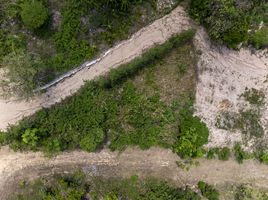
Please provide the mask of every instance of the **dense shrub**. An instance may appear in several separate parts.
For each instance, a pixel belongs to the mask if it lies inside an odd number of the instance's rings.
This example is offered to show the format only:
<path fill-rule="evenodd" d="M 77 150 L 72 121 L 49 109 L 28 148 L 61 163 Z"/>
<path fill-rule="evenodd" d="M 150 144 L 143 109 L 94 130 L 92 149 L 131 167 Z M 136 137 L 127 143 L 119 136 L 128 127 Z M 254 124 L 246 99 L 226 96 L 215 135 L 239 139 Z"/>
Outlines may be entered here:
<path fill-rule="evenodd" d="M 249 42 L 256 48 L 258 49 L 268 47 L 268 27 L 264 28 L 255 32 L 255 33 L 251 35 Z"/>
<path fill-rule="evenodd" d="M 230 48 L 236 48 L 238 44 L 247 40 L 247 32 L 249 27 L 249 23 L 245 13 L 238 8 L 235 4 L 234 0 L 207 0 L 203 1 L 197 0 L 192 0 L 190 4 L 190 13 L 194 18 L 198 19 L 201 23 L 205 25 L 211 38 L 221 43 L 227 44 Z"/>
<path fill-rule="evenodd" d="M 203 196 L 207 198 L 209 200 L 218 200 L 219 198 L 219 192 L 210 185 L 202 181 L 199 181 L 198 183 L 198 187 L 200 190 Z"/>
<path fill-rule="evenodd" d="M 186 109 L 186 110 L 181 111 L 180 118 L 180 130 L 177 143 L 176 143 L 174 148 L 176 153 L 178 153 L 182 158 L 197 157 L 202 156 L 203 152 L 202 150 L 202 146 L 208 142 L 208 137 L 209 131 L 205 123 L 201 122 L 201 120 L 197 117 L 193 117 L 191 113 Z"/>
<path fill-rule="evenodd" d="M 41 1 L 37 0 L 26 0 L 22 3 L 21 8 L 21 16 L 22 20 L 26 27 L 33 30 L 38 28 L 43 25 L 48 18 L 48 12 L 46 8 L 42 3 Z"/>

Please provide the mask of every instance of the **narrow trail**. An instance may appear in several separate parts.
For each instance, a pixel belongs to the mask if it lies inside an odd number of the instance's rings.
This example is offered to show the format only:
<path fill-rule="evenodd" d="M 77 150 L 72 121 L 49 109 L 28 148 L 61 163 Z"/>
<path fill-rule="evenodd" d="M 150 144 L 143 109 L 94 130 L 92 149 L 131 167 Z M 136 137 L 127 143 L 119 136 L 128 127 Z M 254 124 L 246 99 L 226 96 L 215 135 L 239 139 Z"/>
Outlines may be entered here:
<path fill-rule="evenodd" d="M 227 183 L 251 183 L 256 187 L 268 190 L 268 167 L 252 160 L 244 162 L 241 166 L 234 160 L 225 161 L 200 159 L 200 165 L 196 167 L 191 167 L 189 171 L 183 170 L 176 166 L 176 161 L 179 159 L 177 155 L 166 149 L 154 148 L 144 151 L 134 148 L 130 148 L 121 153 L 115 152 L 111 152 L 107 149 L 97 153 L 88 153 L 79 151 L 66 153 L 61 154 L 54 158 L 50 159 L 43 157 L 41 153 L 15 153 L 4 147 L 0 152 L 0 200 L 6 199 L 8 195 L 12 194 L 19 186 L 18 184 L 20 180 L 28 179 L 32 180 L 41 176 L 48 176 L 54 173 L 69 173 L 75 170 L 81 169 L 87 174 L 96 176 L 101 175 L 107 177 L 118 176 L 127 178 L 134 174 L 140 177 L 147 177 L 151 176 L 169 181 L 178 186 L 196 184 L 199 180 L 203 180 L 211 184 L 221 186 Z"/>
<path fill-rule="evenodd" d="M 91 80 L 98 76 L 107 72 L 111 69 L 130 61 L 134 58 L 140 55 L 147 49 L 157 44 L 163 43 L 175 33 L 179 33 L 190 28 L 190 20 L 182 7 L 178 6 L 169 14 L 145 27 L 136 33 L 129 39 L 120 43 L 120 44 L 115 47 L 110 49 L 98 62 L 89 68 L 84 68 L 71 77 L 65 79 L 61 82 L 47 90 L 47 92 L 37 97 L 30 101 L 17 101 L 13 99 L 6 100 L 0 99 L 0 129 L 5 130 L 9 124 L 14 124 L 24 117 L 32 114 L 43 107 L 48 107 L 75 93 L 87 80 Z"/>

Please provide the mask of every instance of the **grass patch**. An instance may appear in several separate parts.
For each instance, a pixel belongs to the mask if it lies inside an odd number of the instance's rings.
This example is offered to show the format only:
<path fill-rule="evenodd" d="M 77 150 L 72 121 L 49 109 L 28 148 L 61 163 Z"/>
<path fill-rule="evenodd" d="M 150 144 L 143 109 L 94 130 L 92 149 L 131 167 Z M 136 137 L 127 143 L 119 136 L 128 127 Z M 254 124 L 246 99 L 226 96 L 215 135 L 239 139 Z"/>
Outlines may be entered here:
<path fill-rule="evenodd" d="M 107 144 L 111 150 L 122 150 L 131 145 L 138 146 L 143 149 L 156 145 L 174 149 L 180 155 L 185 154 L 177 148 L 185 145 L 184 140 L 187 135 L 187 156 L 193 157 L 198 155 L 203 144 L 207 142 L 208 131 L 205 125 L 196 117 L 192 117 L 192 104 L 194 96 L 195 84 L 194 79 L 189 79 L 188 82 L 192 87 L 191 92 L 185 93 L 181 89 L 179 93 L 176 89 L 168 91 L 173 98 L 171 103 L 161 99 L 163 89 L 158 91 L 151 88 L 152 82 L 145 81 L 141 84 L 138 80 L 142 80 L 147 69 L 151 69 L 156 74 L 160 72 L 165 65 L 160 63 L 169 63 L 169 67 L 176 69 L 179 62 L 193 51 L 193 47 L 191 40 L 195 32 L 194 30 L 190 30 L 172 38 L 164 44 L 151 49 L 141 57 L 112 71 L 105 76 L 97 80 L 89 82 L 75 95 L 48 109 L 44 109 L 38 112 L 33 116 L 23 119 L 18 126 L 11 126 L 7 132 L 6 143 L 16 150 L 24 150 L 28 149 L 35 150 L 42 150 L 46 152 L 53 153 L 64 150 L 81 148 L 88 151 L 93 151 Z M 182 75 L 179 73 L 170 73 L 171 76 L 158 76 L 152 77 L 153 86 L 161 80 L 167 84 L 169 79 L 178 80 L 173 82 L 174 85 L 180 84 L 181 79 L 185 76 L 191 76 L 195 77 L 195 60 L 193 57 L 189 63 L 187 72 Z M 195 133 L 194 137 L 189 138 L 187 133 L 191 131 Z M 147 90 L 141 90 L 140 84 Z"/>
<path fill-rule="evenodd" d="M 266 28 L 263 28 L 257 31 L 253 34 L 250 37 L 249 42 L 257 49 L 268 47 L 268 27 L 264 27 Z"/>

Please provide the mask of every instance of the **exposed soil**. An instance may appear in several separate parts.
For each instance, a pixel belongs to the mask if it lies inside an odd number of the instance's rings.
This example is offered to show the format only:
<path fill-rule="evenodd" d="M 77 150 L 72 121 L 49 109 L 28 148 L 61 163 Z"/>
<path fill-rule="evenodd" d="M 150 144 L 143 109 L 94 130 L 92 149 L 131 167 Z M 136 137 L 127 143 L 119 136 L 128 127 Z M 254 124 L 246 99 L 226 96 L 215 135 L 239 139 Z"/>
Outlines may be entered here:
<path fill-rule="evenodd" d="M 208 146 L 232 146 L 234 142 L 241 141 L 242 139 L 240 131 L 235 131 L 219 129 L 215 126 L 218 115 L 224 112 L 235 112 L 239 113 L 241 109 L 245 108 L 248 106 L 244 99 L 240 97 L 245 91 L 247 87 L 249 89 L 254 88 L 261 91 L 266 95 L 268 91 L 268 84 L 267 80 L 268 70 L 268 51 L 256 51 L 254 52 L 247 48 L 243 48 L 238 51 L 228 49 L 224 47 L 215 46 L 211 44 L 206 33 L 203 29 L 199 29 L 195 38 L 195 47 L 202 53 L 198 62 L 198 76 L 199 80 L 197 85 L 196 100 L 195 106 L 197 115 L 202 118 L 209 128 L 210 132 L 210 140 Z M 266 97 L 261 113 L 262 115 L 261 122 L 265 131 L 264 139 L 267 135 L 268 113 L 268 97 Z"/>

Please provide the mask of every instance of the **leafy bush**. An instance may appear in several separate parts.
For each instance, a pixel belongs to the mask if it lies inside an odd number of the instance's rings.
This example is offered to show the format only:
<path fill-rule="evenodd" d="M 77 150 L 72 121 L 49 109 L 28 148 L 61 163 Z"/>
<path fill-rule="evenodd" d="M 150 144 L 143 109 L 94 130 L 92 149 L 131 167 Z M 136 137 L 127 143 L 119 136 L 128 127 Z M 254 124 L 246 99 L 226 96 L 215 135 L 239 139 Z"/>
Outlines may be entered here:
<path fill-rule="evenodd" d="M 42 3 L 41 1 L 37 0 L 27 0 L 23 2 L 21 6 L 21 16 L 22 20 L 26 27 L 33 30 L 38 28 L 42 26 L 48 18 L 48 12 L 46 8 Z"/>
<path fill-rule="evenodd" d="M 218 153 L 218 157 L 220 160 L 224 160 L 225 161 L 229 159 L 230 155 L 230 153 L 231 153 L 229 148 L 227 147 L 223 147 L 225 148 L 219 149 Z"/>
<path fill-rule="evenodd" d="M 186 109 L 186 110 L 181 111 L 180 118 L 180 132 L 178 138 L 178 140 L 174 147 L 176 153 L 177 153 L 183 158 L 197 157 L 202 156 L 202 146 L 208 142 L 208 137 L 209 131 L 205 123 L 201 122 L 200 118 L 196 117 L 193 117 L 191 113 Z"/>
<path fill-rule="evenodd" d="M 249 23 L 245 13 L 235 6 L 234 0 L 204 0 L 206 1 L 200 0 L 192 0 L 190 4 L 190 13 L 194 18 L 198 19 L 201 23 L 205 25 L 211 38 L 221 43 L 227 44 L 230 48 L 236 48 L 239 43 L 246 41 L 248 36 L 247 32 L 249 27 Z"/>
<path fill-rule="evenodd" d="M 262 29 L 257 31 L 253 34 L 251 36 L 249 40 L 249 41 L 254 47 L 258 49 L 268 47 L 268 27 L 264 27 L 266 28 L 262 28 Z"/>
<path fill-rule="evenodd" d="M 210 185 L 209 185 L 206 183 L 202 181 L 199 181 L 198 183 L 198 187 L 200 190 L 203 196 L 207 198 L 209 200 L 218 200 L 219 198 L 219 192 Z"/>
<path fill-rule="evenodd" d="M 86 135 L 81 139 L 80 144 L 81 149 L 88 151 L 94 151 L 98 146 L 99 145 L 103 142 L 105 136 L 103 130 L 98 128 L 94 129 L 92 129 L 91 132 Z"/>
<path fill-rule="evenodd" d="M 236 143 L 234 147 L 234 152 L 235 158 L 238 163 L 242 164 L 244 159 L 246 159 L 248 156 L 246 152 L 244 151 L 243 150 L 240 145 L 239 143 Z"/>

